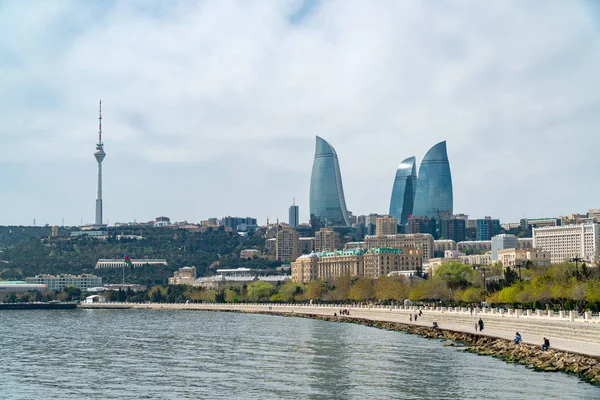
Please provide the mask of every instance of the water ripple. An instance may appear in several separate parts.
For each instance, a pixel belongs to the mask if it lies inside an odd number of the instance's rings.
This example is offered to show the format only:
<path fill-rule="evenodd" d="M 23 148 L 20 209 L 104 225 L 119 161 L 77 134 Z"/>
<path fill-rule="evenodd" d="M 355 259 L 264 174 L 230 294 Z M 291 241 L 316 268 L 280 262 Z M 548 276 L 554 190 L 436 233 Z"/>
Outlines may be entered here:
<path fill-rule="evenodd" d="M 582 382 L 576 377 L 558 373 L 538 373 L 517 364 L 507 364 L 494 358 L 477 356 L 452 347 L 443 347 L 441 341 L 351 324 L 341 324 L 307 319 L 227 313 L 151 310 L 42 310 L 38 311 L 0 311 L 0 398 L 10 400 L 38 398 L 85 399 L 190 399 L 207 398 L 280 399 L 365 399 L 600 399 L 600 388 Z"/>

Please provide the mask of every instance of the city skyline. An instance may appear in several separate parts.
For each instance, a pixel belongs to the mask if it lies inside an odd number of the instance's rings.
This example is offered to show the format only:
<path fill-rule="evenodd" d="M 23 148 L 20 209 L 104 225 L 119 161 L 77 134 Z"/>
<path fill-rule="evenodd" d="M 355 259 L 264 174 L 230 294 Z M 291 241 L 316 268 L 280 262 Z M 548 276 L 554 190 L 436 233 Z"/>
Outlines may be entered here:
<path fill-rule="evenodd" d="M 391 173 L 405 156 L 425 154 L 430 145 L 445 139 L 450 143 L 455 211 L 478 219 L 488 215 L 504 221 L 569 214 L 600 206 L 600 188 L 592 184 L 600 165 L 594 151 L 600 144 L 596 126 L 600 125 L 597 71 L 600 67 L 600 31 L 593 2 L 551 2 L 541 5 L 522 3 L 436 5 L 410 1 L 387 5 L 313 1 L 272 4 L 170 2 L 148 2 L 38 2 L 34 8 L 15 1 L 4 3 L 0 15 L 0 86 L 7 95 L 0 102 L 0 180 L 2 187 L 0 225 L 60 224 L 76 225 L 95 222 L 91 204 L 96 191 L 96 167 L 89 158 L 98 98 L 104 98 L 110 141 L 110 163 L 103 165 L 103 222 L 146 221 L 165 214 L 176 220 L 198 221 L 213 216 L 251 215 L 263 221 L 286 220 L 292 197 L 300 209 L 300 222 L 308 222 L 310 172 L 314 135 L 321 135 L 334 144 L 342 162 L 347 208 L 356 215 L 389 212 Z"/>

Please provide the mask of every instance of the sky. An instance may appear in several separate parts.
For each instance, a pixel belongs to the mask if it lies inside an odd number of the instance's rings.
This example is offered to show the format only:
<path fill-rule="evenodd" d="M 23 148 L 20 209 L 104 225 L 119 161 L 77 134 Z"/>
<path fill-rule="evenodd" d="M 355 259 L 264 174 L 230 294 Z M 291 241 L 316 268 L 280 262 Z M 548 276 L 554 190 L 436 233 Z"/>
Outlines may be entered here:
<path fill-rule="evenodd" d="M 148 0 L 106 1 L 0 0 L 0 225 L 62 224 L 69 225 L 94 222 L 97 168 L 94 153 L 98 129 L 98 101 L 102 98 L 104 147 L 107 155 L 103 165 L 104 218 L 109 222 L 148 221 L 160 216 L 192 222 L 229 215 L 286 221 L 294 197 L 303 222 L 308 220 L 309 186 L 316 134 L 326 139 L 337 150 L 348 209 L 355 214 L 387 213 L 397 164 L 414 155 L 419 163 L 432 145 L 446 139 L 454 187 L 454 212 L 477 218 L 489 216 L 508 222 L 529 218 L 566 215 L 600 207 L 600 5 L 593 1 L 376 1 L 162 1 Z"/>

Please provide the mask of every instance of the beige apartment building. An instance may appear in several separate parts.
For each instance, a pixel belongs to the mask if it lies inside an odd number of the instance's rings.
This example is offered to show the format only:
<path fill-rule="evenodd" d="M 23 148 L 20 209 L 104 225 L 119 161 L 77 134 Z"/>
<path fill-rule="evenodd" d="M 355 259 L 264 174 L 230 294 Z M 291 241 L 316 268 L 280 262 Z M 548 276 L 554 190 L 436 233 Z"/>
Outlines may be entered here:
<path fill-rule="evenodd" d="M 392 217 L 386 215 L 386 216 L 376 218 L 376 236 L 385 235 L 394 235 L 398 233 L 398 223 L 397 218 Z"/>
<path fill-rule="evenodd" d="M 301 253 L 304 254 L 309 254 L 316 250 L 315 249 L 316 238 L 314 237 L 301 237 L 299 238 L 300 242 Z"/>
<path fill-rule="evenodd" d="M 448 250 L 457 250 L 457 243 L 453 240 L 445 239 L 441 239 L 443 240 L 435 240 L 434 243 L 434 251 L 437 252 L 439 251 L 444 252 Z"/>
<path fill-rule="evenodd" d="M 344 276 L 363 276 L 364 256 L 363 258 L 364 251 L 360 249 L 350 250 L 330 252 L 324 252 L 319 254 L 318 271 L 318 279 L 323 279 L 334 278 Z"/>
<path fill-rule="evenodd" d="M 284 227 L 276 232 L 276 259 L 280 261 L 287 261 L 296 260 L 301 254 L 299 235 L 294 229 L 288 227 Z"/>
<path fill-rule="evenodd" d="M 394 271 L 403 272 L 415 272 L 422 267 L 422 258 L 419 249 L 415 248 L 398 249 L 382 248 L 375 248 L 368 251 L 357 249 L 331 252 L 315 253 L 301 256 L 291 264 L 292 268 L 292 280 L 303 283 L 317 279 L 327 279 L 345 276 L 363 276 L 371 278 L 377 278 L 385 276 Z"/>
<path fill-rule="evenodd" d="M 306 282 L 319 279 L 318 275 L 319 257 L 314 251 L 313 253 L 300 256 L 297 260 L 291 263 L 291 280 L 295 282 L 306 283 Z"/>
<path fill-rule="evenodd" d="M 318 252 L 322 252 L 340 250 L 341 248 L 340 235 L 332 229 L 328 228 L 322 228 L 317 232 L 315 234 L 315 250 Z"/>
<path fill-rule="evenodd" d="M 415 233 L 417 234 L 406 234 L 366 236 L 364 240 L 364 248 L 368 249 L 375 248 L 407 248 L 412 247 L 420 249 L 421 252 L 422 262 L 425 262 L 431 258 L 432 258 L 434 247 L 434 240 L 432 234 Z"/>
<path fill-rule="evenodd" d="M 374 248 L 365 253 L 363 262 L 364 276 L 371 278 L 376 279 L 382 276 L 386 276 L 393 271 L 416 271 L 422 267 L 422 260 L 420 250 L 416 248 L 393 249 L 387 248 Z"/>
<path fill-rule="evenodd" d="M 535 266 L 544 266 L 550 264 L 551 257 L 550 253 L 542 250 L 534 249 L 503 249 L 498 251 L 498 263 L 502 265 L 505 268 L 509 268 L 522 267 L 526 266 L 528 262 Z"/>

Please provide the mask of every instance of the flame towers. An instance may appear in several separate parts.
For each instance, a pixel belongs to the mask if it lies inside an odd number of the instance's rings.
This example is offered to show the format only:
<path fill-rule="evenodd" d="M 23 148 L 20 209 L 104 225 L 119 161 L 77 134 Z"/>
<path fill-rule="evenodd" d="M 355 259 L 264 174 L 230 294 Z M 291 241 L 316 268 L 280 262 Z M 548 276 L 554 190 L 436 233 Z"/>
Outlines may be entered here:
<path fill-rule="evenodd" d="M 98 184 L 96 206 L 95 221 L 95 225 L 102 225 L 103 221 L 102 210 L 102 163 L 106 155 L 104 151 L 102 139 L 102 116 L 101 101 L 100 99 L 99 110 L 99 123 L 98 142 L 96 146 L 96 150 L 94 154 L 98 164 Z"/>
<path fill-rule="evenodd" d="M 452 181 L 448 157 L 446 147 L 446 142 L 442 141 L 431 148 L 426 154 L 420 166 L 418 175 L 416 191 L 414 201 L 414 206 L 413 215 L 432 218 L 443 216 L 453 215 L 453 196 Z"/>
<path fill-rule="evenodd" d="M 410 215 L 413 213 L 413 209 L 414 199 L 417 181 L 416 165 L 416 161 L 415 157 L 411 157 L 402 161 L 397 170 L 394 182 L 390 204 L 389 215 L 397 219 L 399 223 L 406 224 Z"/>
<path fill-rule="evenodd" d="M 349 226 L 350 222 L 344 196 L 342 181 L 337 153 L 333 147 L 325 140 L 317 136 L 316 139 L 316 148 L 311 177 L 310 192 L 310 210 L 311 218 L 318 218 L 321 224 L 328 226 Z"/>

